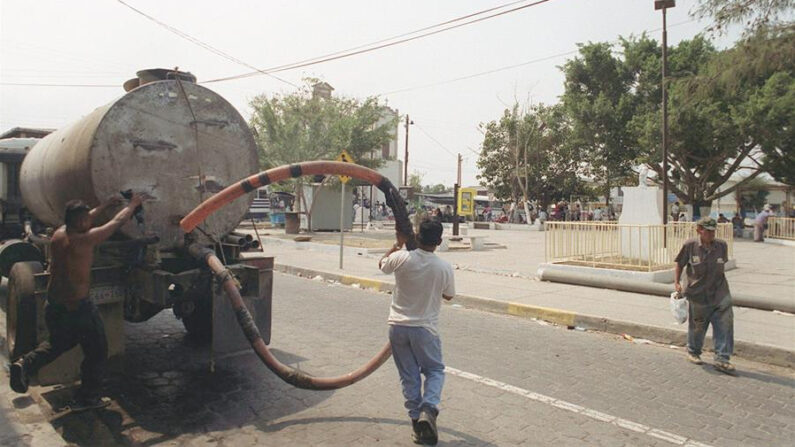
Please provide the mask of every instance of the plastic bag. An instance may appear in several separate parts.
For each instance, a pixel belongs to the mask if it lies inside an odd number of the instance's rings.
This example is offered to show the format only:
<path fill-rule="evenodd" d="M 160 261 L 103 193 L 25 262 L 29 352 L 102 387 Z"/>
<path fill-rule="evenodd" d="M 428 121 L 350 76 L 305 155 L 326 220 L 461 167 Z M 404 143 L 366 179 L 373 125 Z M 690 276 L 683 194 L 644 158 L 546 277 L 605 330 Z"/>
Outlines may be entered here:
<path fill-rule="evenodd" d="M 676 291 L 671 293 L 670 298 L 670 307 L 672 314 L 674 318 L 677 323 L 681 324 L 686 322 L 688 317 L 688 300 Z"/>

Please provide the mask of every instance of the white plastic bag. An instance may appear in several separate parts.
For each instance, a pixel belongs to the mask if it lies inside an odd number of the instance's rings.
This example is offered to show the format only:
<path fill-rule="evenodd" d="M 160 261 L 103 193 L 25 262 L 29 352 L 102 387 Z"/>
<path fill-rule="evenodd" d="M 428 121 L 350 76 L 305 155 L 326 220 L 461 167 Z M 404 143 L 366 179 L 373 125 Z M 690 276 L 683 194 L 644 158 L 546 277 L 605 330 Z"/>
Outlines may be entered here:
<path fill-rule="evenodd" d="M 670 294 L 670 307 L 672 314 L 674 318 L 677 323 L 681 324 L 686 322 L 688 317 L 688 300 L 684 297 L 675 291 Z"/>

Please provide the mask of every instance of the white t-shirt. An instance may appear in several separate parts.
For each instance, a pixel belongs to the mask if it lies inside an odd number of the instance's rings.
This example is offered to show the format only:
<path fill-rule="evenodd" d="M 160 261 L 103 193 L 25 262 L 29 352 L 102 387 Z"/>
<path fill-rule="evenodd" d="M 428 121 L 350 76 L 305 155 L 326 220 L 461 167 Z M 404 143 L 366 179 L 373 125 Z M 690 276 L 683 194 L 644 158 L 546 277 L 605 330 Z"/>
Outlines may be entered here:
<path fill-rule="evenodd" d="M 418 248 L 412 251 L 401 250 L 393 253 L 382 261 L 381 267 L 382 273 L 395 273 L 396 287 L 393 295 L 388 322 L 391 325 L 414 326 L 425 327 L 431 330 L 434 334 L 438 334 L 437 327 L 441 305 L 442 295 L 455 296 L 454 274 L 452 266 L 446 261 L 441 259 L 433 253 Z"/>

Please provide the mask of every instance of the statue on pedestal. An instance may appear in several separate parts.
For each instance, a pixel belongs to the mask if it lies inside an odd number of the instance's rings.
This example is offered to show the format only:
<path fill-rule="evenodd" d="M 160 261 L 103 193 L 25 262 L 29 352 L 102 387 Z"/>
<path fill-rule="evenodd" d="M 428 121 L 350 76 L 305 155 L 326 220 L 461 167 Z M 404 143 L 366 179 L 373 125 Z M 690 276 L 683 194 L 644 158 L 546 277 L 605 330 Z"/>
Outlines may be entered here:
<path fill-rule="evenodd" d="M 647 187 L 647 181 L 649 169 L 645 165 L 640 168 L 639 173 L 639 178 L 638 176 L 639 182 L 639 187 Z"/>

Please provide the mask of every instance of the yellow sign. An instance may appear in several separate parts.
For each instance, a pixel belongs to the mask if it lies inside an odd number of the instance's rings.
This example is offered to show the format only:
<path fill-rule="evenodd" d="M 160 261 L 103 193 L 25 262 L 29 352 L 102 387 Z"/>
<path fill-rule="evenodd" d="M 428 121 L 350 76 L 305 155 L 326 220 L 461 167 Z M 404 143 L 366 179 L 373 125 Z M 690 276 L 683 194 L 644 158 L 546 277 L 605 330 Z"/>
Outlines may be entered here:
<path fill-rule="evenodd" d="M 340 162 L 351 163 L 355 163 L 353 157 L 344 150 L 336 157 L 336 161 Z M 338 176 L 342 183 L 347 183 L 351 177 L 342 175 Z"/>
<path fill-rule="evenodd" d="M 475 211 L 475 203 L 476 189 L 472 188 L 460 188 L 458 191 L 458 214 L 463 216 L 466 215 L 474 215 Z"/>

